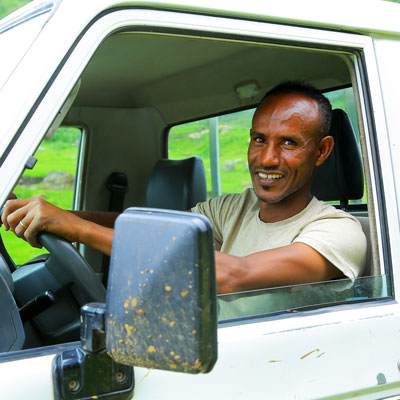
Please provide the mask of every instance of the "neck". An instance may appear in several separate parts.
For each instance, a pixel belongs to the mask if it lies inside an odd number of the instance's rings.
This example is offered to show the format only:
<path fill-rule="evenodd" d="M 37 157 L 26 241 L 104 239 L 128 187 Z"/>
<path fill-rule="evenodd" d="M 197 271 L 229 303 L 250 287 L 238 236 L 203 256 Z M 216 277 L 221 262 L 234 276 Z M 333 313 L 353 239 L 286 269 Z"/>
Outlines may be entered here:
<path fill-rule="evenodd" d="M 281 201 L 277 203 L 267 203 L 259 200 L 260 208 L 260 218 L 262 222 L 272 223 L 281 221 L 292 217 L 296 215 L 305 209 L 313 197 L 309 191 L 304 194 L 297 193 L 287 197 Z"/>

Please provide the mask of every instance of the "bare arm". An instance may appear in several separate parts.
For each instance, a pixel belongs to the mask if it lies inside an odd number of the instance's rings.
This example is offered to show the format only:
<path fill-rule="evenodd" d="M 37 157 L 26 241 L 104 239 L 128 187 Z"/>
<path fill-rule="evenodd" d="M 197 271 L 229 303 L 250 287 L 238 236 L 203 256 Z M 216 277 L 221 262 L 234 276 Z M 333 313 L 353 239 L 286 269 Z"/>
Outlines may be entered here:
<path fill-rule="evenodd" d="M 259 252 L 243 257 L 237 257 L 215 251 L 217 283 L 219 293 L 228 293 L 263 288 L 273 287 L 327 280 L 343 276 L 343 274 L 313 248 L 301 243 L 296 243 L 280 248 Z M 23 238 L 36 248 L 40 246 L 35 237 L 41 231 L 47 231 L 61 236 L 72 242 L 79 242 L 92 247 L 110 256 L 114 230 L 112 229 L 117 213 L 87 212 L 72 212 L 63 210 L 39 198 L 29 199 L 11 200 L 7 202 L 2 218 L 5 230 L 12 230 L 19 237 Z"/>
<path fill-rule="evenodd" d="M 69 211 L 80 218 L 84 219 L 84 220 L 92 222 L 96 224 L 104 226 L 104 227 L 113 228 L 114 226 L 115 221 L 119 214 L 120 213 L 112 212 L 90 211 Z"/>
<path fill-rule="evenodd" d="M 219 252 L 215 252 L 218 293 L 227 293 L 266 288 L 329 280 L 335 278 L 343 277 L 343 273 L 334 266 L 328 260 L 315 250 L 307 245 L 302 243 L 295 243 L 287 246 L 275 249 L 258 252 L 244 257 L 236 257 Z"/>

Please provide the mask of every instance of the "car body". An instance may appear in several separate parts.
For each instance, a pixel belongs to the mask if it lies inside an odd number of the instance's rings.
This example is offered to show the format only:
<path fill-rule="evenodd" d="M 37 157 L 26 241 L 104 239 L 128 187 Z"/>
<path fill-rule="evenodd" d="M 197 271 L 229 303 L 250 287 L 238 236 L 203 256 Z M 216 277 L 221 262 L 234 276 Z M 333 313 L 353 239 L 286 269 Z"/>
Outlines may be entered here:
<path fill-rule="evenodd" d="M 74 208 L 84 210 L 109 210 L 110 195 L 106 183 L 111 172 L 122 171 L 127 175 L 129 188 L 124 197 L 124 206 L 146 206 L 146 187 L 157 159 L 168 157 L 170 131 L 183 124 L 254 108 L 266 91 L 283 80 L 306 80 L 326 92 L 348 89 L 354 109 L 353 122 L 359 133 L 368 205 L 349 207 L 349 212 L 368 219 L 371 242 L 370 262 L 374 265 L 374 275 L 345 281 L 340 289 L 334 282 L 274 289 L 259 294 L 269 296 L 290 296 L 294 302 L 289 308 L 258 309 L 249 304 L 240 315 L 221 318 L 218 325 L 218 362 L 208 374 L 194 375 L 135 367 L 135 399 L 184 398 L 264 398 L 287 399 L 332 398 L 394 398 L 400 394 L 400 364 L 399 249 L 400 115 L 398 111 L 400 35 L 400 5 L 384 1 L 280 2 L 175 1 L 55 0 L 33 2 L 0 22 L 0 48 L 6 61 L 0 68 L 0 154 L 0 201 L 5 202 L 45 135 L 50 136 L 59 124 L 78 127 L 82 132 L 75 186 Z M 0 355 L 0 397 L 6 399 L 53 399 L 52 363 L 56 354 L 80 345 L 73 342 L 13 350 Z M 96 272 L 101 273 L 103 255 L 82 246 L 82 254 Z M 367 294 L 339 296 L 357 285 Z M 153 252 L 159 251 L 155 242 Z"/>

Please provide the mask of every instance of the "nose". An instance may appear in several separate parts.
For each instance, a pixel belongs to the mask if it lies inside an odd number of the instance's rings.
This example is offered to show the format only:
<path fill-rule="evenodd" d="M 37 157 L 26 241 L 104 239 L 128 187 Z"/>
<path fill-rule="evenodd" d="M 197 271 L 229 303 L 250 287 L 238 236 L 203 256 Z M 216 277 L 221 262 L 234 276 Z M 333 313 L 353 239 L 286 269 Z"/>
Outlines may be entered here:
<path fill-rule="evenodd" d="M 262 165 L 267 168 L 270 167 L 275 167 L 279 166 L 280 162 L 279 151 L 273 142 L 269 142 L 264 148 L 261 154 L 260 161 L 261 165 Z"/>

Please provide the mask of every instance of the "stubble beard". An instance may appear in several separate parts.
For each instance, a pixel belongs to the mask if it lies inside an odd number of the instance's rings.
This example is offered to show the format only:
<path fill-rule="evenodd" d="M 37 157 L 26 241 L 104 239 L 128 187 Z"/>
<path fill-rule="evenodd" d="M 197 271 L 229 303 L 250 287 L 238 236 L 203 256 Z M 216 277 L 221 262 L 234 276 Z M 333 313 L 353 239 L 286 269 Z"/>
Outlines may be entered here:
<path fill-rule="evenodd" d="M 255 193 L 259 201 L 263 203 L 272 205 L 275 204 L 279 203 L 296 192 L 296 190 L 294 190 L 283 193 L 279 196 L 271 198 L 264 198 L 260 195 L 258 194 L 256 190 L 254 190 Z M 268 192 L 271 189 L 267 186 L 261 186 L 264 191 Z"/>

